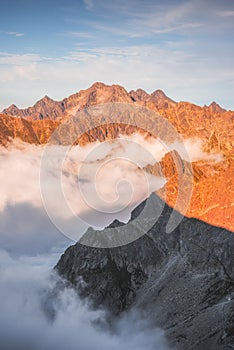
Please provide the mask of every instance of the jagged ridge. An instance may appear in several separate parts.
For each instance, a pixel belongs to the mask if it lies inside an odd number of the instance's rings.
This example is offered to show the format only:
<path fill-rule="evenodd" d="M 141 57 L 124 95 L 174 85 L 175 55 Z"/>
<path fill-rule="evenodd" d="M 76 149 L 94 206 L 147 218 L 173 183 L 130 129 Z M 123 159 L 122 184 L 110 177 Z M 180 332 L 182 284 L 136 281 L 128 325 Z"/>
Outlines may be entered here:
<path fill-rule="evenodd" d="M 108 249 L 88 247 L 78 243 L 66 250 L 56 266 L 56 270 L 76 288 L 82 296 L 91 298 L 95 305 L 105 306 L 113 314 L 117 314 L 133 306 L 138 307 L 153 324 L 164 328 L 169 339 L 178 349 L 212 349 L 223 350 L 234 345 L 233 321 L 234 315 L 234 273 L 233 269 L 234 257 L 232 253 L 234 248 L 234 238 L 233 233 L 207 224 L 195 219 L 184 218 L 177 228 L 170 234 L 166 233 L 166 228 L 172 209 L 166 205 L 159 219 L 145 235 L 133 243 L 120 247 Z M 149 221 L 164 204 L 157 196 L 151 194 L 148 215 Z M 92 244 L 100 242 L 100 237 L 109 236 L 109 229 L 100 232 L 89 229 L 85 241 Z M 132 235 L 132 231 L 142 224 L 140 220 L 135 226 L 134 221 L 146 203 L 142 203 L 132 217 L 132 225 L 128 225 L 128 233 Z M 114 235 L 120 235 L 125 226 L 114 225 Z"/>

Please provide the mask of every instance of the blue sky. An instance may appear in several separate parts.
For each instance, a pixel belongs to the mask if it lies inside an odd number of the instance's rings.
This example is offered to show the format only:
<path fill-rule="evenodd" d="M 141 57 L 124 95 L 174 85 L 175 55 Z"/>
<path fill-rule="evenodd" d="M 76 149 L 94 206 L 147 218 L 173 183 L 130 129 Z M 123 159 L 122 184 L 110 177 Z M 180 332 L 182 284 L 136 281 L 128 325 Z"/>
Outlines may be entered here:
<path fill-rule="evenodd" d="M 162 88 L 168 95 L 176 100 L 188 100 L 201 105 L 216 101 L 228 109 L 234 109 L 234 100 L 233 96 L 234 86 L 234 0 L 219 1 L 215 0 L 191 0 L 187 1 L 169 0 L 160 1 L 138 0 L 119 1 L 93 0 L 76 1 L 64 0 L 33 1 L 25 0 L 10 0 L 1 4 L 0 21 L 0 110 L 13 103 L 23 108 L 34 103 L 46 94 L 55 99 L 60 99 L 81 89 L 87 88 L 96 81 L 102 81 L 108 84 L 122 84 L 127 90 L 141 88 L 149 92 Z"/>

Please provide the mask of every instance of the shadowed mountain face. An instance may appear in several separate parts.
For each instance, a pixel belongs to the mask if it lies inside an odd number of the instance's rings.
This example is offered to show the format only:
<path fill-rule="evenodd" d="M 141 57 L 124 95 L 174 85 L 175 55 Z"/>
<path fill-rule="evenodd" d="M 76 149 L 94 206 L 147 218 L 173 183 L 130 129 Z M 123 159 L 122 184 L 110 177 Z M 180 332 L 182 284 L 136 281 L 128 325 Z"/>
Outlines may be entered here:
<path fill-rule="evenodd" d="M 234 138 L 233 134 L 234 126 L 234 112 L 225 110 L 214 102 L 207 106 L 201 107 L 188 102 L 175 102 L 167 96 L 160 89 L 150 94 L 141 89 L 128 92 L 122 87 L 118 85 L 109 86 L 102 83 L 96 83 L 88 89 L 80 91 L 58 102 L 53 100 L 46 96 L 33 106 L 26 109 L 19 109 L 14 105 L 4 110 L 0 117 L 0 144 L 7 147 L 11 140 L 17 138 L 27 143 L 40 144 L 46 144 L 56 128 L 65 120 L 74 115 L 79 111 L 95 105 L 113 102 L 123 102 L 135 106 L 141 106 L 158 113 L 171 123 L 183 138 L 198 138 L 202 143 L 204 152 L 211 156 L 218 153 L 220 157 L 219 162 L 213 162 L 207 159 L 194 161 L 192 165 L 194 175 L 192 199 L 185 215 L 195 217 L 214 225 L 221 226 L 234 231 L 233 179 L 234 169 Z M 137 132 L 145 135 L 143 130 L 138 130 L 131 125 L 121 124 L 105 124 L 105 119 L 101 126 L 93 129 L 87 118 L 84 124 L 90 128 L 89 132 L 82 133 L 84 125 L 80 123 L 78 132 L 83 135 L 76 141 L 82 146 L 98 140 L 103 141 L 116 138 L 121 134 L 130 135 Z M 178 173 L 169 156 L 163 160 L 163 167 L 166 171 L 167 184 L 165 186 L 166 191 L 157 193 L 171 206 L 175 206 L 178 190 L 177 185 Z M 157 172 L 157 167 L 147 167 L 146 170 L 153 173 Z M 129 115 L 129 124 L 135 124 Z M 73 133 L 72 129 L 67 132 L 68 136 Z"/>
<path fill-rule="evenodd" d="M 148 200 L 133 211 L 131 220 L 127 227 L 116 222 L 103 231 L 96 231 L 89 229 L 81 241 L 97 247 L 110 239 L 118 239 L 123 233 L 133 235 L 135 230 L 141 229 L 164 207 L 162 214 L 145 235 L 132 243 L 127 245 L 108 249 L 90 247 L 78 243 L 67 249 L 60 259 L 56 267 L 57 271 L 76 288 L 82 297 L 90 297 L 96 305 L 105 306 L 111 314 L 116 315 L 132 307 L 137 307 L 154 325 L 164 328 L 171 343 L 179 349 L 213 349 L 218 350 L 232 348 L 234 344 L 234 272 L 233 268 L 234 260 L 234 233 L 207 224 L 198 220 L 184 217 L 181 222 L 170 234 L 166 233 L 168 220 L 172 213 L 172 209 L 166 205 L 153 193 Z M 139 214 L 144 209 L 146 214 L 144 221 L 140 220 Z M 180 218 L 180 214 L 176 213 L 175 218 Z"/>

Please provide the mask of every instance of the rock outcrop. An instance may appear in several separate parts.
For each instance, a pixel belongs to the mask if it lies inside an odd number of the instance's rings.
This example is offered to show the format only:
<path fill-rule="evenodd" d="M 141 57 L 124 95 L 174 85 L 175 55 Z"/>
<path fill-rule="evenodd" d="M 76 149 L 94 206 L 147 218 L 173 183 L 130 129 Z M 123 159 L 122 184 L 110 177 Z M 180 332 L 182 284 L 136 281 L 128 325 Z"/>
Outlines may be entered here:
<path fill-rule="evenodd" d="M 147 203 L 143 203 L 133 212 L 131 220 L 126 226 L 117 223 L 102 231 L 95 231 L 90 228 L 82 239 L 83 243 L 92 245 L 92 247 L 83 245 L 79 242 L 67 249 L 56 266 L 56 270 L 79 291 L 81 296 L 91 298 L 95 305 L 107 307 L 111 314 L 116 315 L 133 307 L 139 309 L 142 314 L 155 325 L 163 328 L 172 345 L 179 349 L 189 349 L 200 350 L 209 349 L 222 350 L 234 347 L 234 255 L 234 233 L 209 225 L 196 219 L 182 218 L 175 212 L 174 220 L 182 220 L 172 233 L 167 233 L 167 226 L 173 210 L 162 202 L 157 196 L 151 195 Z M 106 241 L 128 234 L 132 235 L 138 230 L 143 231 L 144 227 L 163 209 L 162 213 L 146 234 L 130 244 L 110 249 L 96 248 Z M 145 210 L 143 222 L 141 217 L 143 210 Z"/>

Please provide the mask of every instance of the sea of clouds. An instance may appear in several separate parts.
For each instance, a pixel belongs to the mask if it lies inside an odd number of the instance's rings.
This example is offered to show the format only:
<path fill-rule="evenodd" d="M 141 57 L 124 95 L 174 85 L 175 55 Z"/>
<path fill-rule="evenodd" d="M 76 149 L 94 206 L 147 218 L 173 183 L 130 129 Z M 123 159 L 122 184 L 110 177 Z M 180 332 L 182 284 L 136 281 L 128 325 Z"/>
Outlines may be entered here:
<path fill-rule="evenodd" d="M 147 140 L 142 136 L 136 134 L 126 138 L 119 138 L 115 142 L 95 143 L 82 148 L 78 146 L 64 150 L 54 147 L 54 158 L 50 159 L 52 166 L 43 170 L 48 180 L 41 176 L 42 159 L 45 155 L 45 147 L 25 144 L 16 140 L 6 148 L 0 148 L 0 296 L 1 303 L 0 324 L 0 348 L 6 350 L 60 350 L 124 349 L 133 350 L 168 349 L 162 329 L 154 329 L 134 311 L 120 319 L 115 327 L 114 331 L 105 326 L 105 314 L 103 310 L 90 310 L 88 302 L 81 300 L 73 290 L 68 288 L 61 289 L 56 295 L 53 292 L 59 278 L 52 270 L 63 251 L 74 242 L 65 236 L 56 228 L 52 219 L 54 215 L 74 228 L 82 235 L 89 226 L 102 227 L 107 225 L 116 218 L 127 221 L 132 209 L 152 192 L 166 184 L 163 176 L 156 177 L 145 173 L 141 168 L 159 161 L 171 148 L 180 152 L 181 143 L 164 146 L 158 141 Z M 188 157 L 192 160 L 209 159 L 216 161 L 222 160 L 219 155 L 210 156 L 202 151 L 202 143 L 198 140 L 185 140 Z M 57 187 L 53 184 L 60 183 L 67 207 L 60 202 L 56 196 Z M 54 318 L 49 317 L 44 309 L 48 300 L 53 304 Z M 45 206 L 46 199 L 42 189 L 42 179 L 46 182 L 44 189 L 48 189 L 50 207 Z M 77 228 L 77 221 L 73 221 L 72 215 L 82 217 Z M 65 152 L 66 156 L 61 164 L 57 158 Z"/>
<path fill-rule="evenodd" d="M 140 135 L 135 134 L 128 137 L 122 136 L 115 140 L 102 143 L 96 142 L 84 147 L 76 146 L 70 148 L 63 146 L 39 146 L 25 144 L 19 141 L 15 141 L 6 148 L 0 148 L 0 181 L 1 185 L 0 192 L 0 212 L 2 212 L 9 206 L 28 203 L 37 208 L 46 208 L 47 213 L 62 219 L 70 219 L 75 216 L 84 216 L 80 223 L 80 232 L 84 232 L 88 226 L 104 227 L 116 218 L 126 222 L 129 218 L 132 208 L 147 197 L 154 191 L 164 186 L 165 180 L 162 174 L 157 177 L 149 174 L 142 170 L 144 166 L 158 162 L 171 150 L 177 150 L 185 161 L 207 160 L 214 161 L 222 161 L 222 156 L 218 154 L 207 154 L 202 149 L 202 142 L 198 139 L 187 139 L 182 143 L 178 141 L 169 145 L 165 145 L 159 140 L 147 139 Z"/>

